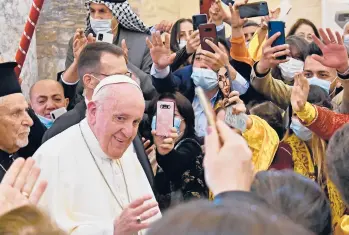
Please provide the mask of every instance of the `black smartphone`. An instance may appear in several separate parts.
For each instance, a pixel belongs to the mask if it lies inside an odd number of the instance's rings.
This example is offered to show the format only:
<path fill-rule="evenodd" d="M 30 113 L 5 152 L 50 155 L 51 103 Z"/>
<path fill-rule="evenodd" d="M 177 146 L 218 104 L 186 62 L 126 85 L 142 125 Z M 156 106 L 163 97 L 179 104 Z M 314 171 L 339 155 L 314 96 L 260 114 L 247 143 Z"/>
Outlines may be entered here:
<path fill-rule="evenodd" d="M 266 1 L 262 1 L 260 2 L 252 3 L 243 5 L 239 7 L 240 18 L 245 19 L 243 18 L 247 18 L 256 17 L 265 16 L 269 15 L 269 11 L 267 2 Z"/>
<path fill-rule="evenodd" d="M 216 45 L 218 46 L 218 42 L 216 26 L 215 24 L 204 24 L 199 26 L 199 30 L 201 46 L 202 49 L 208 51 L 215 53 L 215 52 L 206 42 L 207 39 L 211 41 Z"/>
<path fill-rule="evenodd" d="M 192 16 L 193 26 L 194 31 L 198 29 L 199 27 L 199 25 L 203 24 L 207 24 L 208 18 L 207 20 L 207 15 L 205 14 L 197 14 L 199 15 L 194 15 Z"/>
<path fill-rule="evenodd" d="M 229 6 L 229 4 L 230 4 L 234 5 L 235 1 L 233 0 L 221 0 L 223 3 Z"/>
<path fill-rule="evenodd" d="M 282 34 L 273 42 L 272 47 L 273 47 L 285 44 L 285 23 L 282 21 L 269 21 L 268 24 L 268 38 L 272 37 L 272 36 L 278 32 L 279 32 Z M 277 57 L 278 60 L 282 60 L 286 59 L 286 55 L 284 56 Z"/>

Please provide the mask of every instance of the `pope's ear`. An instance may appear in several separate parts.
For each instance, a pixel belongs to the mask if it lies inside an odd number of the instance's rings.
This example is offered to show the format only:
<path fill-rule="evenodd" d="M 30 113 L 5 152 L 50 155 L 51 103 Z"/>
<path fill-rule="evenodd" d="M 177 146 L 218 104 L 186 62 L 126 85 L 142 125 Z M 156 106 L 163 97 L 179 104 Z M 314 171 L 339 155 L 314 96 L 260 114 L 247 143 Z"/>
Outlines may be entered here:
<path fill-rule="evenodd" d="M 90 123 L 91 124 L 95 124 L 96 120 L 97 104 L 96 102 L 92 101 L 90 101 L 87 106 L 87 113 L 88 119 Z"/>

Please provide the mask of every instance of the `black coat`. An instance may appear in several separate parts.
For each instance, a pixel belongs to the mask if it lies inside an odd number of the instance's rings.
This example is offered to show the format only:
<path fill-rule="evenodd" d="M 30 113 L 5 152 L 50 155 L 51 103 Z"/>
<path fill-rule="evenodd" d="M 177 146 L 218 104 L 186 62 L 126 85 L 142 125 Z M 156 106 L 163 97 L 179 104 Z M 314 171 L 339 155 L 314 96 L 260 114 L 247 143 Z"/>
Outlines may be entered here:
<path fill-rule="evenodd" d="M 14 158 L 14 156 L 4 151 L 0 150 L 0 182 L 1 182 L 6 172 L 10 167 L 13 162 Z"/>
<path fill-rule="evenodd" d="M 42 142 L 43 143 L 67 129 L 72 126 L 79 123 L 81 121 L 86 117 L 86 108 L 87 110 L 86 104 L 84 99 L 77 104 L 74 108 L 58 118 L 50 129 L 48 129 L 43 137 Z M 137 135 L 133 142 L 134 147 L 139 161 L 147 177 L 152 188 L 154 184 L 154 177 L 152 169 L 147 155 L 145 152 L 141 138 Z"/>

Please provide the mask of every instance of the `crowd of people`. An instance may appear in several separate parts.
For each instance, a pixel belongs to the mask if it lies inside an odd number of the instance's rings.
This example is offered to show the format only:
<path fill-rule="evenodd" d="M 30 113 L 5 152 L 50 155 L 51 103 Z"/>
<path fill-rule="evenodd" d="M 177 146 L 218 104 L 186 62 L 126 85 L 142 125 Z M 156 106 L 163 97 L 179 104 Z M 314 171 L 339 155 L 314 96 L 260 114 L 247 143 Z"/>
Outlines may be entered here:
<path fill-rule="evenodd" d="M 165 21 L 148 28 L 133 11 L 127 0 L 84 0 L 87 10 L 86 29 L 77 29 L 69 43 L 66 60 L 66 70 L 57 74 L 57 80 L 40 80 L 31 87 L 28 101 L 22 93 L 19 80 L 14 73 L 15 62 L 0 63 L 0 234 L 99 234 L 122 235 L 145 234 L 153 235 L 174 234 L 192 235 L 201 234 L 297 234 L 340 235 L 349 234 L 349 181 L 349 82 L 349 21 L 341 33 L 316 27 L 309 19 L 298 19 L 294 25 L 287 25 L 286 44 L 274 46 L 274 42 L 281 36 L 280 32 L 268 37 L 268 22 L 279 20 L 280 9 L 273 10 L 258 22 L 240 18 L 239 8 L 249 1 L 241 0 L 227 6 L 219 0 L 212 1 L 209 11 L 209 23 L 216 25 L 218 44 L 206 39 L 212 51 L 202 49 L 199 30 L 194 30 L 192 19 L 180 19 L 174 23 Z M 173 124 L 165 136 L 159 134 L 157 124 L 160 118 L 159 102 L 170 102 L 174 104 Z M 215 117 L 213 126 L 197 89 L 202 88 Z M 100 42 L 95 38 L 100 32 L 113 34 L 113 43 Z M 225 24 L 231 25 L 231 35 L 226 36 Z"/>

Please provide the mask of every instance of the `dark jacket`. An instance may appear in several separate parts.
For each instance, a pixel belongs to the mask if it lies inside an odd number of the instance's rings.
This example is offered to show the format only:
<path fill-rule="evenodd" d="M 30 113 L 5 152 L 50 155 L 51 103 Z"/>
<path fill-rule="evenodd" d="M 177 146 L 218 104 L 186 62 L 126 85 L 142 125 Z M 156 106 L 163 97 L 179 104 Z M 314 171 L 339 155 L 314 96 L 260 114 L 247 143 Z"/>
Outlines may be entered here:
<path fill-rule="evenodd" d="M 42 140 L 42 144 L 43 143 L 67 129 L 83 120 L 86 116 L 86 109 L 87 109 L 86 105 L 85 100 L 80 101 L 74 108 L 58 118 L 54 123 L 52 127 L 46 132 Z M 145 152 L 141 138 L 137 135 L 133 142 L 134 147 L 139 161 L 147 177 L 152 188 L 154 184 L 154 177 L 150 163 L 148 158 Z"/>
<path fill-rule="evenodd" d="M 120 46 L 123 39 L 126 41 L 128 49 L 128 68 L 139 78 L 140 82 L 140 86 L 143 92 L 145 100 L 150 100 L 156 95 L 156 91 L 151 82 L 150 68 L 153 62 L 151 58 L 149 49 L 146 44 L 146 39 L 149 35 L 144 33 L 136 32 L 129 30 L 125 28 L 120 25 L 118 29 L 117 38 L 116 36 L 113 43 L 118 46 Z M 68 109 L 71 109 L 84 98 L 82 97 L 83 89 L 83 83 L 81 80 L 75 85 L 67 85 L 61 82 L 64 88 L 65 92 L 65 96 L 70 99 L 70 101 Z M 66 69 L 70 67 L 74 60 L 73 45 L 73 38 L 70 38 L 65 65 Z M 61 78 L 60 74 L 58 74 L 58 82 Z M 85 34 L 93 33 L 93 31 L 90 31 Z"/>
<path fill-rule="evenodd" d="M 183 202 L 193 199 L 208 198 L 208 189 L 205 183 L 203 165 L 203 155 L 200 144 L 193 138 L 185 138 L 179 142 L 171 152 L 166 155 L 160 155 L 157 151 L 156 156 L 157 162 L 159 166 L 155 178 L 155 186 L 157 193 L 157 201 L 158 199 L 160 209 L 164 210 Z"/>

